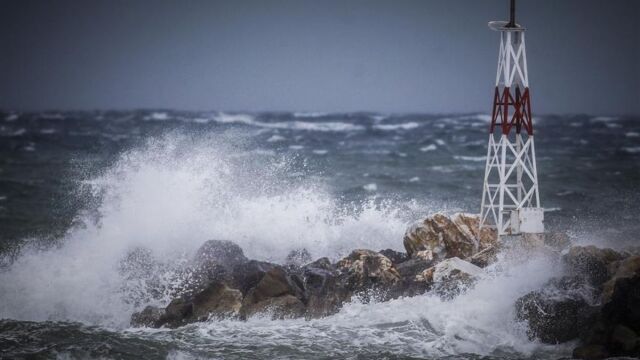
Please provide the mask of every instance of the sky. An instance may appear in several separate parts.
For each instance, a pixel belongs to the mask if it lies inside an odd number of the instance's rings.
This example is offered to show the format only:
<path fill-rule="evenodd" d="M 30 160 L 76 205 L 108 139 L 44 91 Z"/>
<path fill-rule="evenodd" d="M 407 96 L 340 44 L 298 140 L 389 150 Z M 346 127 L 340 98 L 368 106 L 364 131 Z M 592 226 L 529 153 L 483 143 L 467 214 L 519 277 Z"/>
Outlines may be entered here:
<path fill-rule="evenodd" d="M 320 1 L 298 0 L 158 1 L 90 0 L 1 0 L 0 5 L 0 108 L 21 110 L 161 109 L 245 111 L 299 111 L 413 113 L 489 112 L 491 105 L 495 76 L 499 35 L 486 27 L 489 20 L 507 20 L 508 0 L 326 0 Z M 640 0 L 518 0 L 517 19 L 526 29 L 530 86 L 535 113 L 581 113 L 605 115 L 640 114 Z"/>

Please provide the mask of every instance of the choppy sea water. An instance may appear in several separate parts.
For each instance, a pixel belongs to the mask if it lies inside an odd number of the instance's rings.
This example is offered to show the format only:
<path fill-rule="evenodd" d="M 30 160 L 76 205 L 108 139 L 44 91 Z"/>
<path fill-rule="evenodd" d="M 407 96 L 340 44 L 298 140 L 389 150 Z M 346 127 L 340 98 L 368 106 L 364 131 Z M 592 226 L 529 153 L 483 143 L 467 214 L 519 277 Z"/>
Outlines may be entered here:
<path fill-rule="evenodd" d="M 337 315 L 317 320 L 285 320 L 213 321 L 173 330 L 131 329 L 128 325 L 130 314 L 150 303 L 164 305 L 170 298 L 149 296 L 143 278 L 122 275 L 121 261 L 126 252 L 137 247 L 149 248 L 165 264 L 183 264 L 204 241 L 211 238 L 235 240 L 250 258 L 281 262 L 290 250 L 304 247 L 316 258 L 324 255 L 336 260 L 356 248 L 402 250 L 402 237 L 407 225 L 433 211 L 479 211 L 489 117 L 482 114 L 440 115 L 398 115 L 368 114 L 175 112 L 158 110 L 126 112 L 55 112 L 22 114 L 4 111 L 0 117 L 0 320 L 0 355 L 49 358 L 442 358 L 555 358 L 569 354 L 570 346 L 545 346 L 527 338 L 523 325 L 512 318 L 515 299 L 545 282 L 557 271 L 543 258 L 513 265 L 506 259 L 490 269 L 472 290 L 450 301 L 427 295 L 376 304 L 350 303 Z M 636 242 L 640 175 L 640 121 L 635 117 L 540 116 L 535 119 L 540 190 L 548 229 L 568 232 L 576 241 L 622 247 Z"/>

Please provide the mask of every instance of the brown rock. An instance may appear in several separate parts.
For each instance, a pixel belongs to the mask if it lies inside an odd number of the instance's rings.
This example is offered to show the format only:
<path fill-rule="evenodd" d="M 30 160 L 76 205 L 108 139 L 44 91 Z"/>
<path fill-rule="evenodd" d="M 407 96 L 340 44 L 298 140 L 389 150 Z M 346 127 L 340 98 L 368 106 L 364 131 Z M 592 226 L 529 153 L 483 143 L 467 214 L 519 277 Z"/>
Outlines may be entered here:
<path fill-rule="evenodd" d="M 622 259 L 622 255 L 611 249 L 601 249 L 594 246 L 573 246 L 566 255 L 563 256 L 563 260 L 568 269 L 570 275 L 583 277 L 592 285 L 598 287 L 608 280 L 609 276 L 608 268 L 611 263 Z"/>
<path fill-rule="evenodd" d="M 242 318 L 248 318 L 257 314 L 270 314 L 272 319 L 286 319 L 302 317 L 305 313 L 305 305 L 297 297 L 290 295 L 284 295 L 279 297 L 269 298 L 256 303 L 248 304 L 243 305 L 241 312 Z"/>
<path fill-rule="evenodd" d="M 392 263 L 390 259 L 374 251 L 363 249 L 355 250 L 348 256 L 340 260 L 337 264 L 338 270 L 348 275 L 348 281 L 353 289 L 361 289 L 366 287 L 370 284 L 392 284 L 400 280 L 400 275 Z"/>
<path fill-rule="evenodd" d="M 238 290 L 230 288 L 223 282 L 215 282 L 207 287 L 205 290 L 195 296 L 192 302 L 193 312 L 192 316 L 198 321 L 205 320 L 211 316 L 218 318 L 234 317 L 238 316 L 242 305 L 242 293 Z"/>
<path fill-rule="evenodd" d="M 497 238 L 494 231 L 488 228 L 478 229 L 479 220 L 478 216 L 459 213 L 449 217 L 443 214 L 435 214 L 421 222 L 416 223 L 407 230 L 403 242 L 406 250 L 410 257 L 414 257 L 420 251 L 429 250 L 437 260 L 452 257 L 467 258 L 479 251 L 496 244 Z"/>
<path fill-rule="evenodd" d="M 640 256 L 636 255 L 635 256 L 631 256 L 621 261 L 614 263 L 610 268 L 614 274 L 608 281 L 603 284 L 602 302 L 605 303 L 609 302 L 613 293 L 615 284 L 619 279 L 624 278 L 629 278 L 640 275 Z"/>

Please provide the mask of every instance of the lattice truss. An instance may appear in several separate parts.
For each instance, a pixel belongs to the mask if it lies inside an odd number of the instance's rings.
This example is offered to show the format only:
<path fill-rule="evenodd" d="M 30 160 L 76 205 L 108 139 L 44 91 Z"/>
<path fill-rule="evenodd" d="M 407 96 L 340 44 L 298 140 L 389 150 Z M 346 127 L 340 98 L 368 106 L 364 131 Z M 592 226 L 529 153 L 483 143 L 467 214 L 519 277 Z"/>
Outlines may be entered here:
<path fill-rule="evenodd" d="M 493 108 L 486 163 L 481 211 L 481 225 L 497 228 L 500 235 L 511 234 L 513 222 L 519 219 L 511 219 L 514 210 L 519 210 L 525 207 L 540 207 L 531 108 L 528 84 L 528 79 L 524 33 L 522 29 L 501 30 L 501 38 Z M 498 134 L 494 133 L 497 128 L 501 130 Z"/>

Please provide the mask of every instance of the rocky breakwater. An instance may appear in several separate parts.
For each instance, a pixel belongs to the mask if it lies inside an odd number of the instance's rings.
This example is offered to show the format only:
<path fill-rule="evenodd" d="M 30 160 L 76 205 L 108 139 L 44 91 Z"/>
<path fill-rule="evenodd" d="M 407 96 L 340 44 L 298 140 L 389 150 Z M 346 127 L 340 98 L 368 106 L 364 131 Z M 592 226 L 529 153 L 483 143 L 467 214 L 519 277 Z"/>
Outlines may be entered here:
<path fill-rule="evenodd" d="M 565 250 L 560 257 L 565 271 L 562 276 L 552 279 L 542 288 L 527 294 L 519 299 L 516 304 L 517 318 L 528 322 L 530 337 L 552 344 L 578 340 L 579 346 L 573 350 L 573 357 L 581 359 L 599 359 L 622 356 L 640 357 L 640 256 L 637 251 L 617 251 L 589 246 L 572 246 Z"/>
<path fill-rule="evenodd" d="M 344 304 L 357 297 L 361 301 L 385 301 L 404 296 L 414 296 L 433 289 L 443 296 L 452 296 L 467 287 L 484 267 L 494 261 L 498 248 L 495 234 L 488 230 L 478 231 L 478 217 L 466 214 L 456 214 L 450 217 L 442 214 L 436 214 L 410 227 L 404 237 L 405 253 L 388 249 L 379 251 L 357 249 L 338 261 L 322 258 L 313 261 L 305 249 L 292 252 L 283 264 L 279 264 L 247 259 L 241 248 L 231 241 L 209 240 L 198 250 L 185 272 L 192 274 L 188 282 L 166 307 L 149 306 L 131 316 L 132 326 L 163 327 L 177 327 L 199 321 L 230 318 L 241 320 L 260 314 L 274 319 L 293 318 L 317 318 L 337 313 Z"/>

